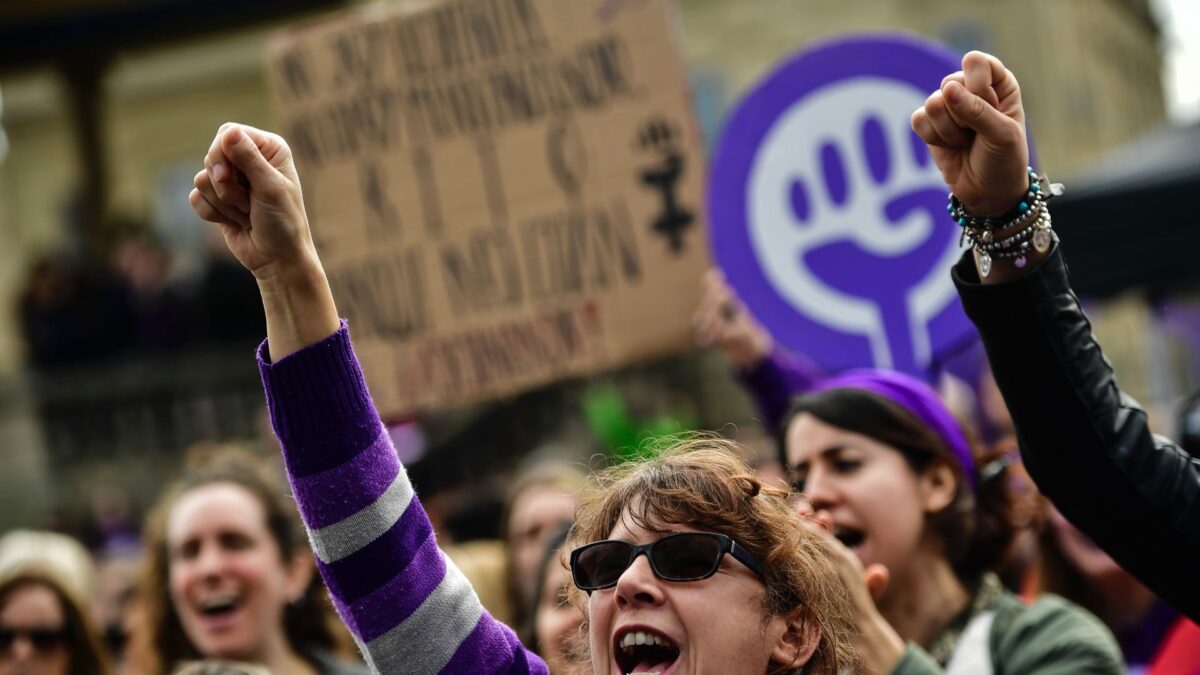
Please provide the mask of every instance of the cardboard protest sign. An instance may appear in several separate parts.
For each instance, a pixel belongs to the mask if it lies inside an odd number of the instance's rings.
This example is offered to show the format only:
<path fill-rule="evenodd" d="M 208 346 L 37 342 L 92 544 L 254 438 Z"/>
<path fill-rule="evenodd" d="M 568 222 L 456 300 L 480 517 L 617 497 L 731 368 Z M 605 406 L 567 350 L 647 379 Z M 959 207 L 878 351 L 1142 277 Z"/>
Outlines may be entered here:
<path fill-rule="evenodd" d="M 814 45 L 785 60 L 744 97 L 729 116 L 715 150 L 708 198 L 713 225 L 710 232 L 717 261 L 750 309 L 785 346 L 810 356 L 831 372 L 854 367 L 891 368 L 926 377 L 978 338 L 959 302 L 948 270 L 960 255 L 960 228 L 946 215 L 946 186 L 924 143 L 911 130 L 910 117 L 947 74 L 959 69 L 959 57 L 946 47 L 907 34 L 840 35 Z"/>
<path fill-rule="evenodd" d="M 341 312 L 348 319 L 377 405 L 388 418 L 461 404 L 680 351 L 690 343 L 690 316 L 697 302 L 699 276 L 708 263 L 702 224 L 702 169 L 674 27 L 673 4 L 667 0 L 455 0 L 360 10 L 276 36 L 269 49 L 270 82 L 282 134 L 289 140 L 301 175 L 309 218 Z"/>

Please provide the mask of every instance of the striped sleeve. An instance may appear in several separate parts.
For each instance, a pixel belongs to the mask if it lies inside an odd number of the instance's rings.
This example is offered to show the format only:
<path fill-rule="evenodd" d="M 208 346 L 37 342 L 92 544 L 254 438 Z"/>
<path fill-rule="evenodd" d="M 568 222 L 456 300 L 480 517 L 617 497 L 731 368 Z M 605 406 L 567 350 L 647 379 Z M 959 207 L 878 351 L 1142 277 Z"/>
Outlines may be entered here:
<path fill-rule="evenodd" d="M 468 580 L 439 549 L 431 525 L 373 405 L 344 322 L 339 332 L 271 365 L 265 341 L 259 348 L 258 359 L 273 428 L 280 442 L 293 492 L 335 607 L 351 631 L 373 673 L 547 673 L 546 665 L 522 647 L 512 631 L 485 612 Z"/>

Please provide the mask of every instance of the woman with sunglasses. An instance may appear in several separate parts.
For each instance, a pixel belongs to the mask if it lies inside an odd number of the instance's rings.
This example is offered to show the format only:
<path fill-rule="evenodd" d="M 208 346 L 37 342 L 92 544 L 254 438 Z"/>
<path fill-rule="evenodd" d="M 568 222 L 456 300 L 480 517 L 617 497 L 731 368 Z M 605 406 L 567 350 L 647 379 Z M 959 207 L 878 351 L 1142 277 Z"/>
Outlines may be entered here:
<path fill-rule="evenodd" d="M 1006 468 L 1001 460 L 980 464 L 965 434 L 933 390 L 913 377 L 881 371 L 852 371 L 822 382 L 816 391 L 796 400 L 784 422 L 783 457 L 796 489 L 805 494 L 814 515 L 842 545 L 846 563 L 868 579 L 884 580 L 870 592 L 854 591 L 860 651 L 874 671 L 899 673 L 976 672 L 1013 673 L 1123 673 L 1122 657 L 1110 633 L 1090 614 L 1054 596 L 1043 596 L 1027 607 L 1004 588 L 992 570 L 1008 548 L 1014 531 L 1009 519 Z"/>
<path fill-rule="evenodd" d="M 546 664 L 522 647 L 512 631 L 485 613 L 469 583 L 440 552 L 431 527 L 374 408 L 311 239 L 295 168 L 283 138 L 231 123 L 218 132 L 189 200 L 201 218 L 219 224 L 232 252 L 256 276 L 266 312 L 268 338 L 258 354 L 272 422 L 281 445 L 294 494 L 334 602 L 377 673 L 545 673 Z M 784 490 L 764 487 L 724 444 L 712 441 L 688 454 L 675 454 L 612 476 L 603 492 L 579 510 L 577 544 L 610 540 L 574 554 L 574 580 L 591 594 L 584 603 L 594 673 L 695 673 L 748 674 L 819 672 L 834 675 L 847 663 L 847 609 L 824 539 L 791 514 Z"/>
<path fill-rule="evenodd" d="M 63 535 L 36 533 L 32 537 L 43 538 L 37 550 L 30 550 L 19 556 L 5 555 L 6 560 L 0 565 L 0 675 L 108 675 L 112 672 L 107 655 L 93 623 L 81 583 L 87 568 L 47 555 L 48 550 L 63 549 L 53 541 Z M 74 543 L 85 566 L 90 564 L 80 545 Z"/>

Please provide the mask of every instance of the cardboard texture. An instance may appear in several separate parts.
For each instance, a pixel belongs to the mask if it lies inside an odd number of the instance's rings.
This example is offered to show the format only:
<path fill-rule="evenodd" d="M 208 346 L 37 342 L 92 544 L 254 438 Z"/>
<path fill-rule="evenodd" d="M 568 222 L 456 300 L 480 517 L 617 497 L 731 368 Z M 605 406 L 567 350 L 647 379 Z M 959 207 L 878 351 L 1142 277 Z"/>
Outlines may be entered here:
<path fill-rule="evenodd" d="M 698 300 L 699 279 L 708 262 L 703 225 L 703 166 L 677 43 L 675 7 L 669 0 L 459 0 L 371 7 L 276 35 L 268 50 L 269 81 L 282 133 L 295 153 L 313 232 L 342 314 L 347 317 L 377 405 L 388 419 L 464 404 L 686 350 L 691 344 L 690 316 Z"/>

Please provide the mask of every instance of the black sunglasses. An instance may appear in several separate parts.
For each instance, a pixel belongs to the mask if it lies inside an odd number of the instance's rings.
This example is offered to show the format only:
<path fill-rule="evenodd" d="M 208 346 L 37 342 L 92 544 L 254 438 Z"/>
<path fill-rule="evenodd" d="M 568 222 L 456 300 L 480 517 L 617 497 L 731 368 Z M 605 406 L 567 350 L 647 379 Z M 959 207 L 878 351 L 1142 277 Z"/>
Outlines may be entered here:
<path fill-rule="evenodd" d="M 35 651 L 44 653 L 52 651 L 65 642 L 66 634 L 64 630 L 44 629 L 24 629 L 0 628 L 0 652 L 9 652 L 20 637 L 29 641 Z"/>
<path fill-rule="evenodd" d="M 620 577 L 639 555 L 645 553 L 652 570 L 659 579 L 678 582 L 702 580 L 715 575 L 726 552 L 765 580 L 767 570 L 760 560 L 728 536 L 716 533 L 683 532 L 669 535 L 648 544 L 636 545 L 620 540 L 607 540 L 595 542 L 576 549 L 571 553 L 570 564 L 574 583 L 580 589 L 589 592 L 614 586 Z"/>

